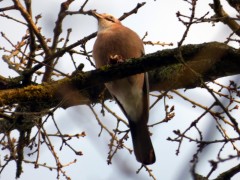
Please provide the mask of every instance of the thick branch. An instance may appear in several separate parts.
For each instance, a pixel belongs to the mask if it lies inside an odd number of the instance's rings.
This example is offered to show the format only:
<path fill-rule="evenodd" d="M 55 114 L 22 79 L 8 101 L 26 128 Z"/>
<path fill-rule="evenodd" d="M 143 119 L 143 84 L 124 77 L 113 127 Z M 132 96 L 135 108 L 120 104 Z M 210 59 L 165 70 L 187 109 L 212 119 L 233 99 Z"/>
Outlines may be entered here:
<path fill-rule="evenodd" d="M 225 24 L 229 26 L 229 28 L 231 28 L 233 32 L 235 32 L 239 37 L 240 35 L 240 27 L 237 21 L 233 20 L 225 11 L 222 6 L 220 1 L 218 0 L 213 0 L 214 4 L 210 4 L 210 5 L 213 9 L 216 14 L 216 18 L 217 16 L 221 22 L 222 21 Z M 228 1 L 230 4 L 230 5 L 234 5 L 236 9 L 240 10 L 239 9 L 239 2 L 235 3 L 231 3 L 230 2 L 232 1 Z"/>
<path fill-rule="evenodd" d="M 183 88 L 192 88 L 200 85 L 199 79 L 194 75 L 192 71 L 178 61 L 176 56 L 177 52 L 177 49 L 169 49 L 150 54 L 136 60 L 131 58 L 128 62 L 112 66 L 106 66 L 100 69 L 86 72 L 84 73 L 74 73 L 78 75 L 71 78 L 66 78 L 55 82 L 47 83 L 40 85 L 33 85 L 18 89 L 4 90 L 0 91 L 0 106 L 8 105 L 16 103 L 41 103 L 46 108 L 50 108 L 55 106 L 64 98 L 69 100 L 68 103 L 63 103 L 63 107 L 67 107 L 80 104 L 85 104 L 98 101 L 97 97 L 101 91 L 98 87 L 106 82 L 143 72 L 149 71 L 150 89 L 152 91 L 169 90 Z M 209 81 L 217 78 L 232 75 L 240 74 L 240 54 L 237 50 L 222 43 L 213 42 L 196 45 L 187 45 L 182 47 L 182 52 L 184 59 L 190 68 L 202 75 L 203 81 Z M 66 95 L 70 95 L 67 98 Z"/>
<path fill-rule="evenodd" d="M 240 164 L 239 164 L 234 167 L 222 173 L 215 179 L 213 180 L 228 180 L 229 178 L 229 180 L 235 175 L 240 172 Z"/>

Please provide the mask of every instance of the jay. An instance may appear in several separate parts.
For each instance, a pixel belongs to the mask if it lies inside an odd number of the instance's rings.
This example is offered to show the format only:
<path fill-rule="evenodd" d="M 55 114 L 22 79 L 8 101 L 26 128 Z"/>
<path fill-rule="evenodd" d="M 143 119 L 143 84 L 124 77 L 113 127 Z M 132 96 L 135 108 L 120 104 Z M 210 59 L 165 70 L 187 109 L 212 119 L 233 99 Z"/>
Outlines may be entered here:
<path fill-rule="evenodd" d="M 149 89 L 147 73 L 141 73 L 128 77 L 110 82 L 104 84 L 114 98 L 127 118 L 129 122 L 129 126 L 132 138 L 134 153 L 136 157 L 137 161 L 145 165 L 153 164 L 155 161 L 155 155 L 153 147 L 147 125 L 148 121 L 149 111 Z M 128 28 L 122 25 L 120 21 L 111 15 L 107 14 L 99 14 L 93 11 L 93 15 L 97 18 L 98 22 L 98 31 L 97 38 L 93 47 L 93 56 L 97 68 L 115 62 L 119 62 L 124 61 L 130 58 L 136 58 L 140 57 L 144 55 L 144 51 L 143 42 L 135 32 Z"/>

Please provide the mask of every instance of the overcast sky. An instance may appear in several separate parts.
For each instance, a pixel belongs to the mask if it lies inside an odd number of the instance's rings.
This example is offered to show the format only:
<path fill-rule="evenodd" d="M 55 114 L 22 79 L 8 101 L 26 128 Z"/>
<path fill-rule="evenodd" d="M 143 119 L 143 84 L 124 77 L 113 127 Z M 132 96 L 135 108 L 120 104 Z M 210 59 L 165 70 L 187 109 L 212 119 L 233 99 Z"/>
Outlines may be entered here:
<path fill-rule="evenodd" d="M 87 106 L 77 106 L 66 109 L 68 110 L 59 109 L 55 116 L 63 133 L 73 134 L 85 131 L 88 136 L 72 141 L 73 146 L 82 151 L 84 155 L 78 158 L 77 163 L 64 169 L 73 180 L 97 179 L 102 180 L 114 179 L 116 180 L 127 179 L 150 179 L 148 174 L 144 169 L 138 174 L 135 173 L 141 165 L 135 159 L 134 155 L 131 155 L 125 150 L 118 151 L 111 165 L 107 165 L 108 145 L 110 138 L 105 131 L 99 138 L 100 128 L 91 111 Z M 174 96 L 174 99 L 168 100 L 168 104 L 175 106 L 176 117 L 169 123 L 160 125 L 150 129 L 153 134 L 152 139 L 153 145 L 155 149 L 157 161 L 154 165 L 149 166 L 157 179 L 171 180 L 186 179 L 191 179 L 189 171 L 191 158 L 196 149 L 195 145 L 185 141 L 182 146 L 180 156 L 175 155 L 178 144 L 165 140 L 169 137 L 174 137 L 172 130 L 179 129 L 186 129 L 191 123 L 195 119 L 200 115 L 201 111 L 197 108 L 192 108 L 190 104 L 185 102 L 181 98 Z M 181 13 L 190 14 L 189 7 L 185 1 L 165 0 L 158 0 L 156 1 L 150 1 L 135 14 L 126 19 L 121 23 L 137 32 L 141 38 L 148 31 L 147 40 L 171 43 L 176 47 L 177 43 L 181 38 L 185 28 L 178 20 L 176 16 L 176 11 L 181 11 Z M 214 26 L 210 23 L 196 25 L 192 27 L 184 44 L 193 44 L 214 41 L 224 42 L 230 33 L 229 28 L 219 23 Z M 33 10 L 34 16 L 39 14 L 43 15 L 39 22 L 42 27 L 42 32 L 47 38 L 51 38 L 57 15 L 60 5 L 61 0 L 32 0 L 34 5 Z M 69 43 L 73 43 L 97 30 L 97 22 L 92 16 L 74 15 L 65 19 L 63 29 L 63 37 L 65 37 L 67 28 L 73 28 Z M 134 8 L 138 2 L 143 1 L 115 0 L 90 0 L 84 10 L 95 9 L 100 13 L 108 13 L 118 17 Z M 21 176 L 20 180 L 36 179 L 34 180 L 47 179 L 56 179 L 56 172 L 43 168 L 36 169 L 31 165 L 24 165 L 24 172 Z M 5 25 L 0 27 L 0 31 L 5 32 L 8 37 L 14 42 L 21 40 L 21 36 L 26 32 L 25 28 L 0 17 L 0 24 Z M 207 148 L 203 154 L 202 159 L 197 168 L 200 174 L 206 175 L 209 171 L 209 156 L 215 159 L 218 148 Z M 212 103 L 212 97 L 200 88 L 186 91 L 187 96 L 193 98 L 194 100 L 207 106 Z M 149 125 L 164 118 L 164 104 L 160 101 L 150 112 Z M 107 113 L 104 117 L 100 114 L 101 107 L 96 104 L 95 109 L 99 116 L 110 129 L 115 127 L 116 121 L 113 116 Z M 197 16 L 203 16 L 208 10 L 213 16 L 213 13 L 209 7 L 210 0 L 198 1 L 196 12 Z M 0 179 L 14 179 L 15 175 L 15 163 L 11 163 L 4 171 L 1 175 Z M 200 123 L 200 127 L 206 127 L 206 135 L 212 138 L 217 137 L 215 132 L 210 131 L 216 125 L 209 120 Z M 41 163 L 46 162 L 53 166 L 55 162 L 52 158 L 48 150 L 43 146 L 41 150 Z M 73 153 L 64 148 L 64 150 L 59 152 L 60 159 L 66 163 L 76 158 Z M 67 73 L 71 73 L 75 68 L 65 60 L 59 62 L 58 69 Z M 0 61 L 0 72 L 6 76 L 14 76 L 13 72 L 8 70 L 7 66 L 4 62 Z M 146 54 L 167 48 L 172 48 L 174 47 L 149 46 L 145 46 Z M 117 106 L 114 102 L 106 102 L 107 105 L 124 117 Z M 55 132 L 54 125 L 50 119 L 45 127 L 51 132 Z M 71 6 L 70 10 L 78 10 L 82 1 L 76 1 Z M 60 147 L 61 143 L 58 139 L 53 141 L 55 147 Z M 0 38 L 1 46 L 8 46 L 1 36 Z M 3 7 L 11 1 L 4 0 L 0 5 Z M 91 49 L 95 39 L 88 44 L 88 50 L 92 50 Z M 92 69 L 89 63 L 86 63 L 84 70 Z M 133 146 L 130 138 L 126 143 L 129 147 Z M 86 62 L 85 59 L 79 59 L 78 63 Z M 229 79 L 221 79 L 220 82 L 227 82 Z M 218 168 L 224 170 L 225 165 Z M 197 132 L 192 132 L 193 137 Z M 0 51 L 0 57 L 4 54 Z M 152 97 L 151 102 L 155 101 Z M 215 175 L 218 175 L 218 170 Z"/>

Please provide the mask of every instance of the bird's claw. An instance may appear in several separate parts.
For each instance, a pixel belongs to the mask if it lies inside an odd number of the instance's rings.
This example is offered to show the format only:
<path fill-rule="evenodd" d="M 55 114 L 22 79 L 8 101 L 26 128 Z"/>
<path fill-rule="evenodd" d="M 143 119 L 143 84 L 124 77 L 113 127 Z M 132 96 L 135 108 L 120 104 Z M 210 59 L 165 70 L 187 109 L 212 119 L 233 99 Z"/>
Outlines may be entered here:
<path fill-rule="evenodd" d="M 121 55 L 110 55 L 109 58 L 109 64 L 115 64 L 124 62 L 124 61 Z"/>

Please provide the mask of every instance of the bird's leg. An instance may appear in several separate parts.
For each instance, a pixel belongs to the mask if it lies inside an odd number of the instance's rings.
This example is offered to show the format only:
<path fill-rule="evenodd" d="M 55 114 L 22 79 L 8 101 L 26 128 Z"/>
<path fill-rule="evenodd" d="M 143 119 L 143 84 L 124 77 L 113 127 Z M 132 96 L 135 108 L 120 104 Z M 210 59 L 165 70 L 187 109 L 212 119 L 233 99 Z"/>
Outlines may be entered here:
<path fill-rule="evenodd" d="M 110 55 L 109 58 L 109 64 L 115 64 L 124 62 L 124 61 L 121 55 Z"/>

